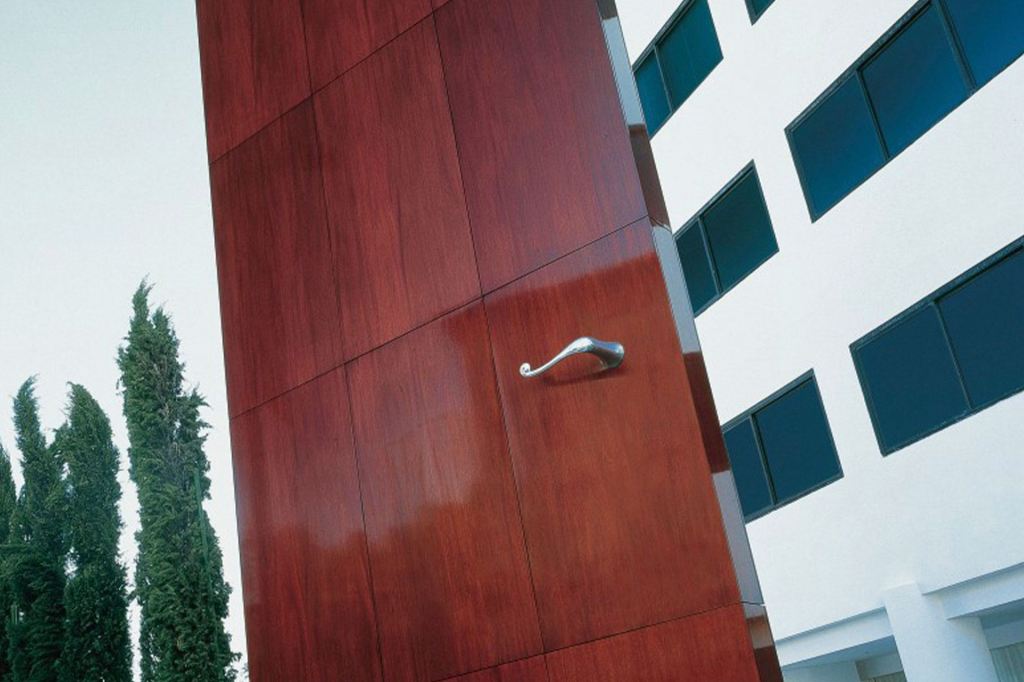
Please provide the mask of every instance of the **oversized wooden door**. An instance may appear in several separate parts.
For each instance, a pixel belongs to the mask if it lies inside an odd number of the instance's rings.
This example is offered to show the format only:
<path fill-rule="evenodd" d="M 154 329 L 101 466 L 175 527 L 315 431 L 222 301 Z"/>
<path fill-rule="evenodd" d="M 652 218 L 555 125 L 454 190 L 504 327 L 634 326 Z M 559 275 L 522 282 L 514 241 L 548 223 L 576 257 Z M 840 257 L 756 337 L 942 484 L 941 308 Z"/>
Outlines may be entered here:
<path fill-rule="evenodd" d="M 515 682 L 765 682 L 781 680 L 685 292 L 644 128 L 612 0 L 197 0 L 200 33 L 251 676 L 257 682 L 304 680 Z M 521 364 L 542 365 L 580 336 L 620 345 L 625 356 L 615 367 L 610 355 L 575 354 L 536 376 L 523 376 Z"/>

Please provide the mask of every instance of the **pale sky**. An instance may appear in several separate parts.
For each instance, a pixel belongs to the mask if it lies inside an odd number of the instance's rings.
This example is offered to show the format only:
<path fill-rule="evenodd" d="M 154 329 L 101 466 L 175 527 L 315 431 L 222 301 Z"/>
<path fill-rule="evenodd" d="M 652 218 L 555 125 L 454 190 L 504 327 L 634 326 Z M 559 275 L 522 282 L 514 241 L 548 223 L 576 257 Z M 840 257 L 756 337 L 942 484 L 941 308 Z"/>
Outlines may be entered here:
<path fill-rule="evenodd" d="M 82 383 L 109 413 L 122 457 L 124 535 L 121 548 L 131 576 L 134 563 L 133 534 L 138 525 L 135 492 L 127 476 L 127 439 L 117 386 L 116 350 L 127 330 L 132 292 L 144 276 L 155 285 L 152 302 L 166 305 L 177 329 L 188 380 L 198 385 L 210 404 L 203 417 L 211 424 L 206 451 L 212 464 L 213 500 L 207 506 L 224 552 L 226 577 L 234 590 L 228 626 L 234 649 L 244 655 L 245 646 L 219 314 L 194 2 L 190 0 L 4 0 L 0 4 L 0 440 L 14 456 L 16 480 L 20 481 L 11 420 L 11 398 L 25 378 L 37 374 L 42 421 L 49 434 L 62 423 L 67 381 Z"/>

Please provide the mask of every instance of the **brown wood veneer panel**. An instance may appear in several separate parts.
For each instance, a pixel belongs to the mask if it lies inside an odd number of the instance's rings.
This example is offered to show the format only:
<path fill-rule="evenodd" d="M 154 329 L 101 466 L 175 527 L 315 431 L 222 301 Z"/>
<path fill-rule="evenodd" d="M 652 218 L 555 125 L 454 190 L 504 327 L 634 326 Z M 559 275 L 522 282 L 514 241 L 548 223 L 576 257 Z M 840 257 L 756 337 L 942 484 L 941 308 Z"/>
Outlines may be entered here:
<path fill-rule="evenodd" d="M 378 652 L 344 370 L 335 370 L 231 421 L 250 675 L 253 682 L 280 682 L 285 680 L 373 682 L 380 679 Z"/>
<path fill-rule="evenodd" d="M 231 415 L 238 414 L 276 396 L 340 364 L 340 328 L 330 243 L 326 221 L 312 105 L 308 101 L 279 119 L 211 166 L 211 179 L 229 405 Z"/>
<path fill-rule="evenodd" d="M 548 682 L 548 677 L 544 659 L 541 655 L 533 658 L 526 659 L 453 678 L 449 678 L 448 682 Z"/>
<path fill-rule="evenodd" d="M 467 0 L 449 2 L 435 13 L 483 287 L 487 292 L 647 214 L 594 0 Z"/>
<path fill-rule="evenodd" d="M 327 204 L 334 248 L 341 314 L 346 333 L 343 344 L 344 356 L 349 359 L 372 349 L 481 295 L 433 20 L 428 18 L 370 57 L 315 96 Z"/>
<path fill-rule="evenodd" d="M 429 0 L 302 0 L 311 75 L 314 90 L 319 89 L 429 14 L 431 7 Z"/>
<path fill-rule="evenodd" d="M 301 12 L 298 0 L 196 0 L 206 117 L 208 150 L 211 161 L 218 158 L 308 96 L 311 92 Z"/>
<path fill-rule="evenodd" d="M 349 363 L 355 432 L 385 676 L 389 680 L 436 680 L 540 653 L 541 641 L 489 348 L 483 306 L 478 303 L 433 322 Z"/>
<path fill-rule="evenodd" d="M 548 651 L 740 601 L 739 594 L 695 406 L 649 225 L 644 221 L 598 241 L 486 297 L 496 367 L 516 475 L 545 645 Z M 525 380 L 517 371 L 523 361 L 542 365 L 575 338 L 585 335 L 622 343 L 627 351 L 622 366 L 605 372 L 591 355 L 571 358 L 541 377 Z"/>
<path fill-rule="evenodd" d="M 567 649 L 547 655 L 550 682 L 761 682 L 755 661 L 742 606 L 735 605 Z"/>

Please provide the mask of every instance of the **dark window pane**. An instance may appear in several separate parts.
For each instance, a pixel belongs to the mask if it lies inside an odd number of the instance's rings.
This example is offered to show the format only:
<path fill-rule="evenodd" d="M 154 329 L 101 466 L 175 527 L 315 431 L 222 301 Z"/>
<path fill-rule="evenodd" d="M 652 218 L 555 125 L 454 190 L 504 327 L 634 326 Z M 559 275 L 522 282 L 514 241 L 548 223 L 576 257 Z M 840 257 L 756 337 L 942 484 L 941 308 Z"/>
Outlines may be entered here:
<path fill-rule="evenodd" d="M 937 9 L 933 6 L 922 13 L 872 60 L 863 68 L 863 76 L 885 140 L 892 155 L 900 153 L 936 122 L 965 99 L 968 92 L 953 49 Z"/>
<path fill-rule="evenodd" d="M 767 7 L 771 5 L 774 0 L 748 0 L 751 10 L 755 16 L 759 16 Z"/>
<path fill-rule="evenodd" d="M 969 281 L 940 300 L 939 307 L 947 327 L 951 342 L 972 402 L 976 406 L 986 405 L 1024 388 L 1024 252 L 1018 252 Z"/>
<path fill-rule="evenodd" d="M 723 433 L 744 516 L 750 517 L 772 506 L 772 499 L 761 456 L 751 421 L 748 417 Z"/>
<path fill-rule="evenodd" d="M 868 403 L 883 449 L 891 450 L 933 430 L 966 412 L 967 404 L 950 351 L 943 332 L 937 311 L 933 306 L 927 306 L 884 332 L 854 352 L 868 398 Z"/>
<path fill-rule="evenodd" d="M 985 83 L 1024 52 L 1024 2 L 1020 0 L 947 0 L 947 6 L 976 81 L 980 85 Z"/>
<path fill-rule="evenodd" d="M 726 290 L 755 269 L 778 250 L 772 226 L 760 188 L 756 172 L 750 172 L 703 214 L 702 218 L 713 259 L 722 289 Z"/>
<path fill-rule="evenodd" d="M 815 215 L 823 214 L 885 162 L 883 151 L 859 82 L 856 78 L 849 78 L 791 131 L 791 141 L 795 158 L 801 170 L 808 201 Z"/>
<path fill-rule="evenodd" d="M 698 223 L 693 223 L 681 232 L 677 239 L 677 246 L 692 306 L 695 313 L 700 310 L 717 295 L 717 289 L 702 235 Z"/>
<path fill-rule="evenodd" d="M 678 108 L 723 58 L 707 0 L 695 0 L 692 5 L 663 38 L 659 46 L 659 52 L 673 109 Z"/>
<path fill-rule="evenodd" d="M 804 493 L 840 475 L 838 459 L 832 440 L 826 416 L 815 383 L 811 380 L 800 385 L 757 412 L 755 419 L 778 501 L 782 502 Z"/>
<path fill-rule="evenodd" d="M 635 72 L 636 82 L 649 133 L 653 135 L 662 125 L 670 113 L 659 66 L 653 51 L 640 65 Z"/>

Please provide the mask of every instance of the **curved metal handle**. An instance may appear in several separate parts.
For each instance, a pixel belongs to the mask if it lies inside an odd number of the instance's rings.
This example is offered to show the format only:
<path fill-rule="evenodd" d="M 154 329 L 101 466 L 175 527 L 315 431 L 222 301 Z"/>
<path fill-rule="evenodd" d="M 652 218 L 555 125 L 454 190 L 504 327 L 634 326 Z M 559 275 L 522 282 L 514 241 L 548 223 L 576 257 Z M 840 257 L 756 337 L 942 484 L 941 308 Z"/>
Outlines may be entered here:
<path fill-rule="evenodd" d="M 605 369 L 615 368 L 623 362 L 625 351 L 622 344 L 615 342 L 606 342 L 590 337 L 580 337 L 572 342 L 552 359 L 537 369 L 532 369 L 529 363 L 521 364 L 520 373 L 523 377 L 529 378 L 541 375 L 566 358 L 580 354 L 587 353 L 597 356 L 602 362 Z"/>

